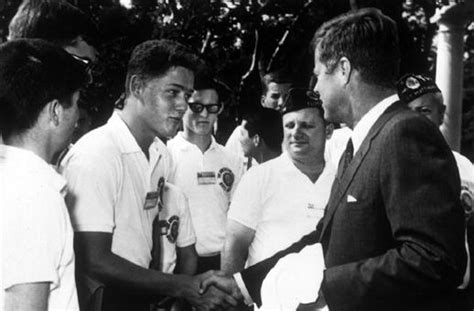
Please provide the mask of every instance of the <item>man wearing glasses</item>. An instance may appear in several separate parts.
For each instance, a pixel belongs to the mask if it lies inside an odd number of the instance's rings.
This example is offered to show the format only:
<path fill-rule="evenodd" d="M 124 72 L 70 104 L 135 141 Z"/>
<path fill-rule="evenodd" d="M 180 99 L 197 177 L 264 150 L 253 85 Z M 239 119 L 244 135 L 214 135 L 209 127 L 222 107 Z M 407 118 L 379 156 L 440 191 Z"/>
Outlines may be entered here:
<path fill-rule="evenodd" d="M 251 266 L 296 242 L 304 235 L 314 230 L 314 225 L 322 218 L 336 172 L 335 168 L 324 160 L 325 141 L 332 134 L 332 126 L 325 121 L 321 102 L 315 93 L 303 88 L 294 88 L 289 91 L 282 110 L 283 116 L 283 153 L 278 157 L 253 168 L 244 176 L 237 189 L 229 211 L 222 268 L 224 272 L 231 273 L 242 270 L 246 263 Z"/>
<path fill-rule="evenodd" d="M 86 69 L 89 78 L 87 82 L 92 83 L 92 68 L 97 61 L 98 55 L 97 51 L 94 45 L 97 35 L 97 30 L 95 26 L 85 14 L 78 8 L 63 0 L 24 0 L 9 24 L 9 29 L 8 40 L 23 38 L 36 38 L 43 39 L 57 45 L 65 50 L 77 60 Z M 80 100 L 79 105 L 79 118 L 73 135 L 72 142 L 77 141 L 80 137 L 91 129 L 92 124 L 91 117 L 87 108 L 82 106 Z"/>
<path fill-rule="evenodd" d="M 196 78 L 195 85 L 195 91 L 190 99 L 188 108 L 183 118 L 184 130 L 167 143 L 176 165 L 176 175 L 174 179 L 176 185 L 182 189 L 188 197 L 191 215 L 197 238 L 196 248 L 198 255 L 198 262 L 197 273 L 204 272 L 211 269 L 218 270 L 220 266 L 220 253 L 224 244 L 227 213 L 233 192 L 241 177 L 244 167 L 238 156 L 228 151 L 221 145 L 216 142 L 212 134 L 219 114 L 223 108 L 220 95 L 220 86 L 209 77 L 201 76 Z"/>

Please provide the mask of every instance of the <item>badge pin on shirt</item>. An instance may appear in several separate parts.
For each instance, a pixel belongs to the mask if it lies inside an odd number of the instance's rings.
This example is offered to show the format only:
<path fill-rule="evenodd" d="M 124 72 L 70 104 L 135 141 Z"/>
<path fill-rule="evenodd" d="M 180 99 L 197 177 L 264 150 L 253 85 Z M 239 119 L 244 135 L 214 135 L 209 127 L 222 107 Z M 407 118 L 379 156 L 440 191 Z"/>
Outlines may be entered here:
<path fill-rule="evenodd" d="M 153 208 L 157 206 L 159 210 L 159 213 L 163 208 L 163 196 L 165 181 L 164 177 L 160 177 L 160 178 L 157 185 L 157 190 L 155 191 L 147 192 L 144 206 L 145 211 Z"/>

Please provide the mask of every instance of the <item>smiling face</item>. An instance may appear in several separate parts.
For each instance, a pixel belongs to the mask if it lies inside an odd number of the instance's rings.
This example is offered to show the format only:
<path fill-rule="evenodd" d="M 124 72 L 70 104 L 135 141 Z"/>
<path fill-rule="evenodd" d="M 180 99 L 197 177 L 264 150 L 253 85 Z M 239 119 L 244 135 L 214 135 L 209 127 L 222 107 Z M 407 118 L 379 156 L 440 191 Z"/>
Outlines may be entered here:
<path fill-rule="evenodd" d="M 170 68 L 164 75 L 146 81 L 144 88 L 140 96 L 140 100 L 142 104 L 140 114 L 144 127 L 145 135 L 153 137 L 167 138 L 172 137 L 176 134 L 184 114 L 186 112 L 188 99 L 191 96 L 194 83 L 194 75 L 192 71 L 184 67 L 178 66 Z"/>
<path fill-rule="evenodd" d="M 339 78 L 340 73 L 338 66 L 330 73 L 326 65 L 320 62 L 318 49 L 316 49 L 315 58 L 314 74 L 317 80 L 314 90 L 320 94 L 325 114 L 324 117 L 328 122 L 347 123 L 348 117 L 350 114 L 349 109 L 350 105 L 346 104 L 346 100 L 344 96 L 343 87 Z"/>
<path fill-rule="evenodd" d="M 183 124 L 185 131 L 188 131 L 196 135 L 205 136 L 212 135 L 213 127 L 216 121 L 217 121 L 218 113 L 209 113 L 206 108 L 206 106 L 215 105 L 219 103 L 218 93 L 213 89 L 195 90 L 190 99 L 190 103 L 199 103 L 205 106 L 200 113 L 194 112 L 189 108 L 188 108 L 183 118 Z"/>
<path fill-rule="evenodd" d="M 307 108 L 287 113 L 283 115 L 283 122 L 284 134 L 283 147 L 288 153 L 292 159 L 296 159 L 313 158 L 324 153 L 326 134 L 325 123 L 317 108 Z"/>

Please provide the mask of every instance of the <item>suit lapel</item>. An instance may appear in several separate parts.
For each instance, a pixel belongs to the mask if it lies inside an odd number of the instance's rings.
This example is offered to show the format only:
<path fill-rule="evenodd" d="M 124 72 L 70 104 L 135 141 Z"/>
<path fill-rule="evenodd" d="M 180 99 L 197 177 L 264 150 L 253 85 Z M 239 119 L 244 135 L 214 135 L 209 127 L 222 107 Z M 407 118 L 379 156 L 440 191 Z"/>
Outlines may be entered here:
<path fill-rule="evenodd" d="M 363 141 L 360 147 L 349 164 L 345 172 L 340 177 L 336 177 L 332 187 L 330 196 L 324 217 L 324 220 L 320 238 L 322 238 L 338 207 L 342 205 L 341 201 L 345 196 L 347 190 L 365 157 L 369 151 L 373 140 L 391 117 L 404 105 L 399 102 L 396 102 L 387 108 L 385 112 L 378 118 Z"/>

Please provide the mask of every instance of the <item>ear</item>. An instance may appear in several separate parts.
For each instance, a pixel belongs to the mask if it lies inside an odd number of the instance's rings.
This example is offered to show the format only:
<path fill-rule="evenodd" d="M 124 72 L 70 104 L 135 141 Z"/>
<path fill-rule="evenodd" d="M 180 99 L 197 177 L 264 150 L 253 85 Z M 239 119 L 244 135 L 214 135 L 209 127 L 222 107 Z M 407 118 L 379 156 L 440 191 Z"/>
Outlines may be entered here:
<path fill-rule="evenodd" d="M 442 123 L 438 125 L 441 126 L 444 122 L 444 117 L 446 109 L 446 107 L 443 103 L 440 107 L 439 112 L 439 119 L 441 122 Z"/>
<path fill-rule="evenodd" d="M 221 105 L 220 109 L 217 114 L 218 115 L 219 115 L 223 112 L 224 108 L 224 103 L 221 103 Z"/>
<path fill-rule="evenodd" d="M 352 67 L 350 62 L 349 59 L 344 56 L 340 58 L 337 65 L 342 77 L 344 85 L 349 83 L 352 71 Z"/>
<path fill-rule="evenodd" d="M 144 88 L 145 84 L 143 80 L 137 75 L 132 75 L 130 79 L 129 80 L 129 85 L 127 86 L 129 89 L 130 94 L 133 94 L 135 97 L 140 98 Z"/>
<path fill-rule="evenodd" d="M 53 99 L 52 101 L 48 102 L 45 108 L 45 109 L 48 114 L 48 115 L 50 121 L 54 126 L 58 126 L 63 113 L 64 108 L 63 107 L 59 102 L 57 99 Z"/>
<path fill-rule="evenodd" d="M 258 134 L 256 134 L 252 137 L 252 141 L 255 147 L 258 147 L 260 144 L 260 138 Z"/>
<path fill-rule="evenodd" d="M 328 123 L 326 126 L 325 130 L 326 138 L 327 140 L 331 138 L 334 131 L 334 124 L 332 123 Z"/>

